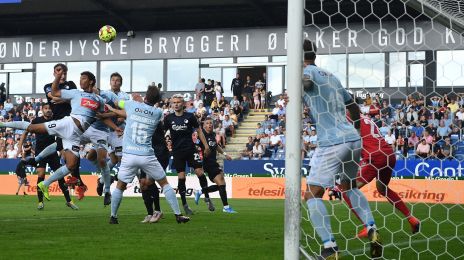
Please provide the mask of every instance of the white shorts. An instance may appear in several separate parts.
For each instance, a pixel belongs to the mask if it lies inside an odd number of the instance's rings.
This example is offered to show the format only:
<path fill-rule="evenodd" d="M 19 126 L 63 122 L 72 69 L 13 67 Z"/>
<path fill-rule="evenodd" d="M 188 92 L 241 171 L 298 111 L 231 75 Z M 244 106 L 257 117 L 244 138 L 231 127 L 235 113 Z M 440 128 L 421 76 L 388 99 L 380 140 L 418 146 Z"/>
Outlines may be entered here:
<path fill-rule="evenodd" d="M 109 137 L 108 142 L 111 147 L 111 148 L 109 151 L 109 153 L 115 152 L 116 156 L 122 156 L 122 150 L 123 138 L 122 136 L 118 136 L 116 132 L 113 131 L 109 133 Z"/>
<path fill-rule="evenodd" d="M 46 127 L 48 134 L 60 137 L 62 140 L 64 150 L 68 150 L 72 151 L 75 155 L 79 157 L 80 143 L 82 132 L 76 125 L 74 121 L 71 116 L 67 116 L 62 119 L 50 121 L 44 123 Z"/>
<path fill-rule="evenodd" d="M 104 149 L 108 150 L 108 146 L 109 132 L 99 130 L 91 126 L 84 133 L 81 139 L 81 144 L 91 143 L 93 144 L 95 149 L 103 148 Z"/>
<path fill-rule="evenodd" d="M 354 141 L 328 147 L 317 147 L 310 161 L 311 170 L 306 178 L 308 185 L 313 185 L 326 188 L 335 186 L 336 177 L 339 176 L 341 180 L 356 180 L 358 171 L 361 152 L 361 141 Z"/>
<path fill-rule="evenodd" d="M 143 156 L 124 153 L 122 157 L 121 164 L 119 168 L 118 175 L 118 179 L 123 182 L 127 184 L 132 182 L 135 176 L 138 174 L 139 170 L 143 170 L 150 178 L 156 180 L 160 180 L 166 177 L 165 171 L 164 170 L 158 161 L 155 155 L 147 156 Z"/>

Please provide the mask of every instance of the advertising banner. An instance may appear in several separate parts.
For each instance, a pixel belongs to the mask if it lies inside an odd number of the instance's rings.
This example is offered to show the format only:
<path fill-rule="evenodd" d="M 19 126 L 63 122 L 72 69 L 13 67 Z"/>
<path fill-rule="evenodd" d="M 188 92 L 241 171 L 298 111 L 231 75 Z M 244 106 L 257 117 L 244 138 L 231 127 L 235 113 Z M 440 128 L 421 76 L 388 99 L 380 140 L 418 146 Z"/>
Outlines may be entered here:
<path fill-rule="evenodd" d="M 464 162 L 460 162 L 455 160 L 428 160 L 409 159 L 405 160 L 398 160 L 394 169 L 393 176 L 401 178 L 414 178 L 437 179 L 464 179 Z M 285 177 L 285 160 L 233 160 L 231 161 L 224 161 L 224 171 L 227 176 L 236 177 L 236 176 L 251 177 Z M 303 161 L 301 172 L 303 176 L 307 175 L 309 168 L 309 161 Z"/>

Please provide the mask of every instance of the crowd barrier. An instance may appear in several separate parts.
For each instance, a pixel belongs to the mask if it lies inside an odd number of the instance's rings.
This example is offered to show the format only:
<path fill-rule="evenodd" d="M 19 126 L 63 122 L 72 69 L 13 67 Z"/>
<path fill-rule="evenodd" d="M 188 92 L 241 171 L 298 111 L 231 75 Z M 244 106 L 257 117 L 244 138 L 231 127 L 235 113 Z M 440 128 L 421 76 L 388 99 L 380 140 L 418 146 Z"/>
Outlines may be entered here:
<path fill-rule="evenodd" d="M 458 204 L 464 204 L 464 183 L 462 170 L 463 166 L 461 162 L 445 160 L 399 160 L 395 168 L 394 175 L 389 186 L 408 202 L 445 203 Z M 283 199 L 285 195 L 285 177 L 284 161 L 274 160 L 244 160 L 240 161 L 225 161 L 224 168 L 226 175 L 227 192 L 230 198 L 259 199 Z M 17 185 L 17 177 L 13 174 L 18 160 L 2 159 L 0 163 L 0 194 L 14 195 L 16 191 Z M 96 196 L 96 181 L 95 168 L 86 160 L 81 161 L 81 171 L 84 182 L 89 186 L 88 196 Z M 369 201 L 386 201 L 376 189 L 374 181 L 362 188 Z M 191 174 L 187 179 L 187 197 L 193 197 L 194 189 L 200 189 L 198 178 Z M 139 183 L 136 177 L 133 182 L 129 184 L 124 196 L 141 196 Z M 32 174 L 35 169 L 28 167 L 28 179 L 31 184 L 26 191 L 32 194 L 36 192 L 36 176 Z M 168 171 L 168 179 L 173 187 L 177 187 L 177 178 L 173 172 Z M 61 192 L 56 182 L 50 188 L 50 194 L 60 196 Z M 305 175 L 309 169 L 307 160 L 304 162 L 301 173 Z M 302 176 L 302 193 L 306 189 L 304 176 Z M 219 198 L 218 192 L 211 194 L 213 198 Z M 112 189 L 116 186 L 112 184 Z"/>

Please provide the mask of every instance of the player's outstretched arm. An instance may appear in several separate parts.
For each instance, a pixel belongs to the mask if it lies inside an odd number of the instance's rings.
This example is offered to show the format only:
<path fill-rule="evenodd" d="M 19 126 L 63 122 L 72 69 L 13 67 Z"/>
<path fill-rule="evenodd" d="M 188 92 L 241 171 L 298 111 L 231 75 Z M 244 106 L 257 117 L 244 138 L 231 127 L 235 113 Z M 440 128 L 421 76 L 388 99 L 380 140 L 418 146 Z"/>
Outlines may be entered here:
<path fill-rule="evenodd" d="M 125 102 L 124 100 L 120 100 L 120 101 L 116 103 L 116 106 L 120 108 L 121 109 L 118 109 L 114 108 L 107 104 L 105 105 L 107 109 L 111 112 L 115 113 L 118 117 L 126 118 L 127 116 L 126 111 L 125 113 L 124 106 Z"/>
<path fill-rule="evenodd" d="M 209 146 L 203 133 L 203 132 L 200 127 L 196 129 L 198 136 L 200 139 L 200 140 L 203 144 L 205 148 L 204 152 L 205 156 L 208 156 L 210 152 Z"/>
<path fill-rule="evenodd" d="M 224 155 L 227 160 L 232 160 L 232 157 L 223 151 L 222 147 L 218 145 L 217 147 L 217 151 L 222 154 Z"/>
<path fill-rule="evenodd" d="M 51 95 L 58 98 L 61 97 L 61 90 L 59 87 L 59 83 L 61 79 L 64 72 L 62 68 L 61 67 L 57 67 L 55 70 L 55 78 L 53 82 L 52 83 L 51 91 Z"/>

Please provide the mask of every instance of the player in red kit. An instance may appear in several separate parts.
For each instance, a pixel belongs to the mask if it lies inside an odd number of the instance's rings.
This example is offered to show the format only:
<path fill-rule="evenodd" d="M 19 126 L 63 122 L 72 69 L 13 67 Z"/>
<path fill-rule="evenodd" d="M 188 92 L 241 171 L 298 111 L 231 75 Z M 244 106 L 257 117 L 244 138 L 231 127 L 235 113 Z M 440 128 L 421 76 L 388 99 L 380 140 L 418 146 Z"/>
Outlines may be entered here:
<path fill-rule="evenodd" d="M 391 145 L 387 144 L 383 137 L 379 134 L 379 130 L 375 123 L 367 116 L 361 115 L 360 119 L 361 123 L 360 132 L 362 140 L 362 149 L 361 154 L 362 158 L 361 163 L 361 167 L 356 182 L 359 189 L 370 182 L 375 178 L 377 178 L 376 184 L 377 190 L 380 194 L 386 197 L 388 201 L 398 209 L 408 220 L 412 229 L 412 233 L 418 232 L 420 227 L 420 221 L 411 214 L 409 209 L 398 195 L 398 194 L 389 188 L 388 185 L 391 179 L 393 169 L 396 163 L 396 157 Z M 359 219 L 352 207 L 351 202 L 346 194 L 343 192 L 343 197 L 351 209 Z M 365 226 L 362 231 L 358 233 L 358 238 L 367 237 L 367 230 Z"/>

